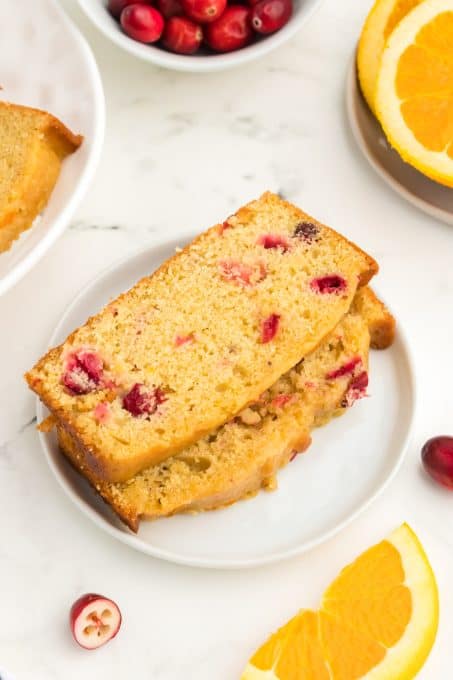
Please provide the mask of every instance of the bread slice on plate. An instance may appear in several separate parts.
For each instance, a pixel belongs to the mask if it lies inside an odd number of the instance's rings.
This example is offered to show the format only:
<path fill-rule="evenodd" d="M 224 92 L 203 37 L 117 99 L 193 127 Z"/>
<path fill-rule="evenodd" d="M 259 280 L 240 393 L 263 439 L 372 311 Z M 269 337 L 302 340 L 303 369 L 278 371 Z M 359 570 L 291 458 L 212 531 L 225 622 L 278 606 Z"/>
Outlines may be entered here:
<path fill-rule="evenodd" d="M 8 250 L 21 233 L 31 227 L 34 220 L 46 205 L 60 173 L 61 163 L 67 155 L 73 153 L 82 143 L 82 136 L 73 134 L 64 124 L 47 112 L 0 101 L 0 253 Z"/>
<path fill-rule="evenodd" d="M 275 475 L 277 470 L 310 445 L 310 431 L 316 426 L 341 413 L 365 393 L 368 382 L 367 368 L 369 345 L 384 349 L 393 341 L 395 326 L 393 317 L 367 286 L 356 297 L 352 308 L 320 346 L 280 378 L 253 403 L 247 407 L 236 417 L 169 459 L 143 471 L 125 483 L 108 483 L 97 477 L 85 465 L 76 441 L 61 424 L 57 425 L 60 447 L 74 467 L 85 476 L 114 511 L 133 531 L 137 531 L 142 517 L 155 519 L 181 512 L 192 512 L 217 508 L 254 494 L 261 488 L 272 489 L 276 486 Z"/>
<path fill-rule="evenodd" d="M 313 351 L 349 309 L 357 289 L 368 282 L 378 268 L 374 260 L 342 236 L 275 195 L 269 192 L 201 235 L 152 274 L 110 304 L 40 360 L 26 376 L 29 384 L 76 443 L 86 467 L 98 478 L 113 482 L 127 480 L 138 472 L 177 453 L 227 421 L 254 400 L 303 357 Z"/>

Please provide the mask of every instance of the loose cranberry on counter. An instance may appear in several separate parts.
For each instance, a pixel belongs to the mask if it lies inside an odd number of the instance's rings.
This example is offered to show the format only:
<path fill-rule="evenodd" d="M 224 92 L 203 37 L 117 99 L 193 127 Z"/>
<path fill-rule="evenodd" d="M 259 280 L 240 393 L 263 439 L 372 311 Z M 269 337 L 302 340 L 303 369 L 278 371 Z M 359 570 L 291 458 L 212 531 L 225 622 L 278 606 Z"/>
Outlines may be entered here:
<path fill-rule="evenodd" d="M 172 16 L 166 23 L 163 35 L 163 43 L 165 47 L 173 52 L 180 54 L 194 54 L 199 48 L 203 37 L 203 33 L 201 27 L 186 17 L 176 16 Z"/>
<path fill-rule="evenodd" d="M 122 11 L 120 19 L 122 27 L 127 35 L 135 40 L 145 43 L 154 43 L 160 38 L 164 29 L 164 20 L 162 14 L 152 6 L 143 4 L 136 3 L 128 6 Z"/>
<path fill-rule="evenodd" d="M 132 4 L 152 4 L 147 0 L 109 0 L 107 7 L 112 16 L 118 20 L 119 20 L 122 11 L 126 7 Z"/>
<path fill-rule="evenodd" d="M 204 23 L 209 23 L 214 21 L 222 15 L 227 5 L 227 0 L 181 0 L 184 11 L 187 16 L 195 22 Z"/>
<path fill-rule="evenodd" d="M 253 6 L 251 21 L 253 27 L 259 34 L 269 34 L 279 30 L 288 22 L 292 14 L 292 0 L 261 0 Z"/>
<path fill-rule="evenodd" d="M 92 650 L 98 648 L 112 639 L 116 636 L 120 628 L 122 620 L 121 614 L 119 608 L 112 600 L 93 593 L 89 593 L 82 596 L 73 604 L 70 613 L 70 625 L 73 636 L 76 642 L 85 649 Z"/>
<path fill-rule="evenodd" d="M 424 468 L 432 478 L 446 488 L 453 489 L 453 437 L 447 436 L 438 436 L 428 440 L 422 448 L 422 461 Z"/>
<path fill-rule="evenodd" d="M 243 47 L 250 43 L 253 36 L 253 32 L 250 22 L 250 8 L 242 5 L 228 5 L 221 16 L 215 21 L 207 25 L 205 33 L 205 39 L 210 48 L 218 52 L 229 52 Z"/>
<path fill-rule="evenodd" d="M 184 14 L 184 11 L 181 4 L 180 0 L 157 0 L 157 7 L 163 16 L 168 19 L 174 16 L 180 16 Z"/>

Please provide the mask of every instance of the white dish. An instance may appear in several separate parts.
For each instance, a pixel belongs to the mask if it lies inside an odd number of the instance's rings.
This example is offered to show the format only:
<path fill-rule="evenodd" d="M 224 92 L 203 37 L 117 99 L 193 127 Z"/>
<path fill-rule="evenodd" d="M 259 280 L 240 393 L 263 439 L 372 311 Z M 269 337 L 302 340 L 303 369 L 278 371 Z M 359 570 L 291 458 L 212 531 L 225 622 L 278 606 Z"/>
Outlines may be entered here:
<path fill-rule="evenodd" d="M 356 65 L 356 58 L 354 54 L 348 73 L 346 88 L 346 99 L 347 115 L 354 138 L 360 150 L 374 169 L 394 191 L 421 210 L 432 217 L 453 225 L 453 189 L 442 185 L 433 181 L 402 160 L 398 153 L 389 146 L 381 126 L 368 107 L 361 93 L 357 78 Z"/>
<path fill-rule="evenodd" d="M 197 515 L 183 515 L 152 522 L 143 521 L 138 534 L 134 535 L 119 522 L 110 510 L 72 468 L 59 452 L 54 433 L 39 434 L 48 462 L 58 481 L 74 503 L 101 528 L 121 541 L 149 555 L 188 565 L 221 568 L 249 567 L 272 562 L 301 553 L 326 540 L 350 522 L 372 502 L 396 473 L 407 447 L 415 410 L 415 394 L 414 375 L 407 345 L 400 328 L 395 344 L 387 351 L 371 353 L 371 397 L 358 403 L 345 415 L 313 433 L 313 442 L 306 454 L 299 456 L 279 474 L 279 490 L 274 493 L 261 492 L 254 498 L 224 509 Z M 51 346 L 63 341 L 67 335 L 112 298 L 127 289 L 141 277 L 148 274 L 173 253 L 179 242 L 168 242 L 140 253 L 107 270 L 82 290 L 62 318 L 50 340 Z M 38 403 L 38 423 L 47 415 L 42 405 Z"/>
<path fill-rule="evenodd" d="M 60 176 L 47 206 L 34 225 L 21 236 L 6 253 L 0 254 L 0 295 L 12 286 L 39 260 L 65 228 L 89 185 L 99 159 L 103 141 L 105 118 L 103 90 L 96 62 L 86 41 L 54 0 L 34 0 L 31 7 L 29 0 L 6 0 L 0 3 L 0 25 L 4 28 L 0 45 L 0 61 L 2 65 L 0 99 L 46 110 L 59 118 L 75 132 L 84 135 L 84 141 L 79 150 L 64 161 Z"/>
<path fill-rule="evenodd" d="M 169 52 L 156 45 L 149 45 L 140 43 L 130 38 L 122 32 L 120 25 L 116 22 L 106 9 L 107 0 L 78 0 L 81 8 L 92 22 L 104 35 L 118 46 L 139 58 L 165 68 L 183 71 L 196 72 L 212 72 L 243 64 L 268 53 L 291 38 L 308 19 L 323 0 L 294 0 L 294 8 L 293 15 L 290 20 L 281 30 L 237 51 L 225 54 L 208 54 L 201 52 L 195 55 L 180 55 Z"/>

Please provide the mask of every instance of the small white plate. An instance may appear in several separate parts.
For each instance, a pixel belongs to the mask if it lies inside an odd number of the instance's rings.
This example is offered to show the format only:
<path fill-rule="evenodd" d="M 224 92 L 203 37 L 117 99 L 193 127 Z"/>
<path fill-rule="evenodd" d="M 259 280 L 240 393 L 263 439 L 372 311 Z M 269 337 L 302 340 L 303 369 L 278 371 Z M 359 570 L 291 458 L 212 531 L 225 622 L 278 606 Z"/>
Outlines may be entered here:
<path fill-rule="evenodd" d="M 191 72 L 213 72 L 244 64 L 270 52 L 291 38 L 312 15 L 319 6 L 322 0 L 294 0 L 294 8 L 292 17 L 282 29 L 270 35 L 258 39 L 246 47 L 226 54 L 214 54 L 202 49 L 196 55 L 186 55 L 176 54 L 166 50 L 156 44 L 143 44 L 128 37 L 107 10 L 107 0 L 78 0 L 80 7 L 96 27 L 110 40 L 121 48 L 141 59 L 152 63 L 158 66 L 175 70 Z"/>
<path fill-rule="evenodd" d="M 105 118 L 103 89 L 96 62 L 86 41 L 54 0 L 3 0 L 0 4 L 0 62 L 2 66 L 0 80 L 2 100 L 46 110 L 62 120 L 73 132 L 82 134 L 84 138 L 82 146 L 64 161 L 61 173 L 47 206 L 32 228 L 23 233 L 8 252 L 0 254 L 0 295 L 13 285 L 40 259 L 66 227 L 90 183 L 100 156 L 104 134 Z"/>
<path fill-rule="evenodd" d="M 449 224 L 453 224 L 453 189 L 442 185 L 433 181 L 402 160 L 398 153 L 390 147 L 379 123 L 370 110 L 363 97 L 358 82 L 356 68 L 356 58 L 354 54 L 348 73 L 346 88 L 346 103 L 348 120 L 355 140 L 359 148 L 376 172 L 399 194 L 418 208 L 431 216 Z"/>
<path fill-rule="evenodd" d="M 364 510 L 380 493 L 397 471 L 407 446 L 415 409 L 414 375 L 406 342 L 400 328 L 396 341 L 389 350 L 371 353 L 371 398 L 360 401 L 346 414 L 313 433 L 313 444 L 305 454 L 298 457 L 279 474 L 279 489 L 274 493 L 261 492 L 254 498 L 224 509 L 195 515 L 183 515 L 151 522 L 143 521 L 137 536 L 129 532 L 66 461 L 58 449 L 54 433 L 40 435 L 49 465 L 63 488 L 75 504 L 99 526 L 118 539 L 147 554 L 187 565 L 223 568 L 250 567 L 283 559 L 303 552 L 332 536 Z M 70 332 L 115 296 L 127 289 L 140 278 L 150 273 L 172 254 L 180 242 L 168 242 L 140 253 L 107 270 L 82 290 L 62 318 L 50 341 L 51 346 L 62 342 Z M 48 414 L 39 402 L 37 415 L 39 422 Z"/>

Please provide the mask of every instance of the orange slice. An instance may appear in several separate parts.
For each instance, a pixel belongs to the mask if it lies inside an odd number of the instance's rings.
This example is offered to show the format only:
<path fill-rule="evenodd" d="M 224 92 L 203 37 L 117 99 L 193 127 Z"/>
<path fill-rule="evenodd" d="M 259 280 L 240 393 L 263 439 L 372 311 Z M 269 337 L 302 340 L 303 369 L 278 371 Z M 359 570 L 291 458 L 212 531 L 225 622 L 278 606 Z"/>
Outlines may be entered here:
<path fill-rule="evenodd" d="M 453 0 L 424 0 L 401 21 L 389 37 L 381 59 L 374 101 L 377 115 L 388 139 L 404 160 L 432 179 L 448 186 L 453 186 Z"/>
<path fill-rule="evenodd" d="M 372 111 L 375 109 L 374 104 L 375 91 L 381 58 L 387 39 L 398 24 L 413 8 L 423 0 L 376 0 L 365 22 L 359 41 L 357 56 L 358 75 L 363 95 Z"/>
<path fill-rule="evenodd" d="M 438 596 L 435 578 L 422 546 L 413 532 L 407 525 L 403 525 L 383 541 L 366 551 L 340 573 L 324 594 L 321 607 L 318 611 L 303 610 L 270 637 L 249 661 L 240 680 L 361 680 L 412 680 L 424 663 L 434 642 L 438 624 Z"/>

